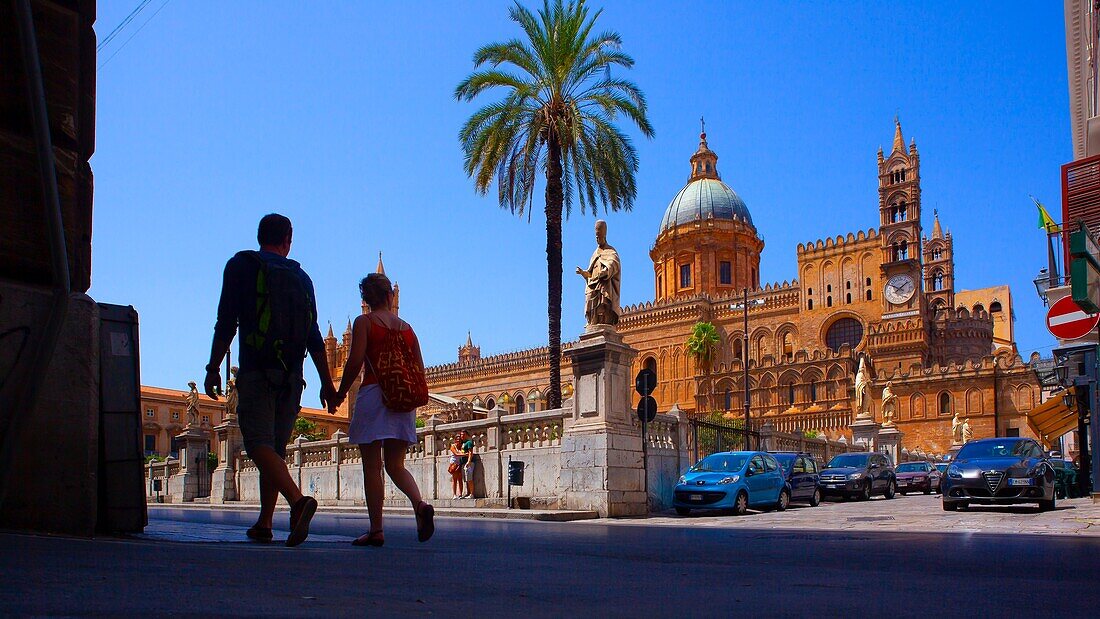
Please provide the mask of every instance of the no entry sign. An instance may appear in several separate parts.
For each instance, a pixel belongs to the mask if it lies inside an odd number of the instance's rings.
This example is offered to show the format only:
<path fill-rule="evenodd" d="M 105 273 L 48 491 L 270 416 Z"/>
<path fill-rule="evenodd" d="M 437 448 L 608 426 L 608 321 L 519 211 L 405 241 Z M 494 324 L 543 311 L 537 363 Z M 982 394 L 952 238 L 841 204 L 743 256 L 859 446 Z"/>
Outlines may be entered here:
<path fill-rule="evenodd" d="M 1093 330 L 1100 321 L 1100 314 L 1088 314 L 1069 297 L 1064 297 L 1053 304 L 1048 311 L 1047 318 L 1048 330 L 1056 337 L 1063 340 L 1071 340 L 1083 337 Z"/>

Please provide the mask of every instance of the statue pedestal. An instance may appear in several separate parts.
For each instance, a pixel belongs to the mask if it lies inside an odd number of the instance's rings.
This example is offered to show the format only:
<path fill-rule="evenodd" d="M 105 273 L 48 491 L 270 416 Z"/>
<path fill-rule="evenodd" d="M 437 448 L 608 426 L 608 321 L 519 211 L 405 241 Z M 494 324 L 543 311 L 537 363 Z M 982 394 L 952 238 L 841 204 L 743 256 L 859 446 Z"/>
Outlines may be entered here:
<path fill-rule="evenodd" d="M 895 465 L 899 462 L 900 451 L 903 434 L 895 425 L 891 424 L 883 427 L 878 431 L 876 442 L 878 450 L 885 452 L 890 458 Z"/>
<path fill-rule="evenodd" d="M 610 326 L 590 326 L 575 346 L 565 353 L 572 363 L 574 374 L 573 415 L 567 422 L 563 434 L 560 452 L 560 480 L 564 491 L 562 501 L 564 508 L 597 511 L 601 517 L 646 515 L 648 511 L 641 434 L 630 409 L 630 391 L 633 386 L 629 368 L 637 351 L 624 344 L 620 335 Z"/>
<path fill-rule="evenodd" d="M 239 496 L 236 484 L 236 462 L 243 445 L 243 439 L 235 417 L 229 417 L 221 424 L 214 428 L 219 442 L 218 465 L 212 474 L 210 501 L 213 504 L 221 504 L 227 501 L 237 501 Z"/>
<path fill-rule="evenodd" d="M 207 459 L 207 447 L 208 443 L 206 434 L 198 428 L 189 425 L 176 437 L 181 442 L 179 471 L 168 480 L 168 492 L 173 503 L 191 502 L 198 496 L 199 486 L 199 475 L 207 469 L 197 459 Z"/>
<path fill-rule="evenodd" d="M 877 423 L 869 416 L 865 417 L 859 416 L 850 426 L 853 436 L 853 444 L 864 447 L 868 451 L 874 451 L 877 445 L 876 440 L 880 431 L 881 425 Z"/>

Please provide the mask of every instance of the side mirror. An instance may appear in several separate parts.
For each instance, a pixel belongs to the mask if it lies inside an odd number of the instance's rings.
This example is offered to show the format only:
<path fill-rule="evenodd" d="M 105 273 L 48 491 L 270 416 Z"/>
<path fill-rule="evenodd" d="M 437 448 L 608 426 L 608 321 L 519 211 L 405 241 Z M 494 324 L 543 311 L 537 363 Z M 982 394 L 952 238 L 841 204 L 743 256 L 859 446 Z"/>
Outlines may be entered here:
<path fill-rule="evenodd" d="M 756 474 L 756 470 L 754 468 L 750 467 L 746 469 L 746 477 L 755 475 Z"/>
<path fill-rule="evenodd" d="M 870 467 L 872 469 L 876 469 L 880 468 L 881 465 L 877 463 L 872 463 Z"/>

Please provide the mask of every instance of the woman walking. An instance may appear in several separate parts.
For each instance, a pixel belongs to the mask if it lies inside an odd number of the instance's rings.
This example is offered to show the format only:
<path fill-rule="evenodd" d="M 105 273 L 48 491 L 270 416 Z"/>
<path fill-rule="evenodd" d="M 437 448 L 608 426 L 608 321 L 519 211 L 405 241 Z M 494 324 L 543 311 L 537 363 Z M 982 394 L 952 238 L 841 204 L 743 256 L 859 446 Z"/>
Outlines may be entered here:
<path fill-rule="evenodd" d="M 356 377 L 363 371 L 363 379 L 355 402 L 349 430 L 349 441 L 358 445 L 362 456 L 365 492 L 370 524 L 369 531 L 351 543 L 358 546 L 382 546 L 384 542 L 382 509 L 384 489 L 382 475 L 383 465 L 392 482 L 411 500 L 416 517 L 418 540 L 427 541 L 434 532 L 434 508 L 423 500 L 414 478 L 403 465 L 408 445 L 416 442 L 415 411 L 400 412 L 387 409 L 373 367 L 379 367 L 379 357 L 385 352 L 387 336 L 396 331 L 414 353 L 419 369 L 424 369 L 419 343 L 411 327 L 391 312 L 393 290 L 389 280 L 384 274 L 374 273 L 360 281 L 361 298 L 371 309 L 371 313 L 356 317 L 353 325 L 351 346 L 334 407 L 343 401 Z"/>

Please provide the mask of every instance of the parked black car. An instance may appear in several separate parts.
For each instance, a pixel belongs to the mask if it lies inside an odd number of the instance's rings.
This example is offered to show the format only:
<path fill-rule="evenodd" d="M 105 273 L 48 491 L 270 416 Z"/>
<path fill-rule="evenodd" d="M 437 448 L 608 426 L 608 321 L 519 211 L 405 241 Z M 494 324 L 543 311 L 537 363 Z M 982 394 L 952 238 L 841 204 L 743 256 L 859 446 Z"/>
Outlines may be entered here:
<path fill-rule="evenodd" d="M 840 454 L 832 458 L 825 469 L 820 472 L 820 486 L 824 496 L 832 496 L 853 497 L 865 500 L 876 494 L 881 494 L 888 499 L 894 498 L 897 488 L 897 483 L 894 468 L 886 455 L 879 452 L 865 452 Z"/>
<path fill-rule="evenodd" d="M 1056 474 L 1047 454 L 1033 439 L 1014 437 L 1002 437 L 968 441 L 957 453 L 948 468 L 942 483 L 942 504 L 945 512 L 967 507 L 970 503 L 999 504 L 1037 503 L 1041 512 L 1055 509 Z"/>
<path fill-rule="evenodd" d="M 1058 458 L 1052 458 L 1051 463 L 1055 470 L 1056 478 L 1056 490 L 1057 498 L 1075 498 L 1079 495 L 1078 484 L 1078 471 L 1071 461 Z"/>
<path fill-rule="evenodd" d="M 823 498 L 819 486 L 819 468 L 812 455 L 807 453 L 789 452 L 770 452 L 779 463 L 785 474 L 787 482 L 791 490 L 790 502 L 806 503 L 812 506 L 818 506 Z"/>

